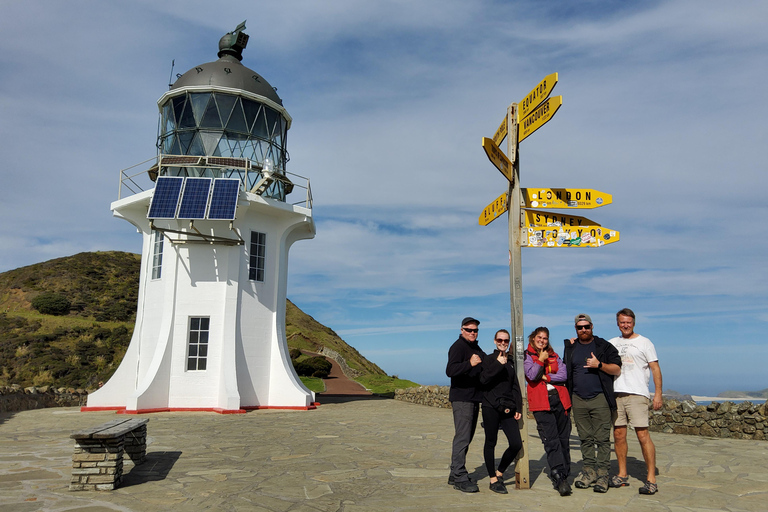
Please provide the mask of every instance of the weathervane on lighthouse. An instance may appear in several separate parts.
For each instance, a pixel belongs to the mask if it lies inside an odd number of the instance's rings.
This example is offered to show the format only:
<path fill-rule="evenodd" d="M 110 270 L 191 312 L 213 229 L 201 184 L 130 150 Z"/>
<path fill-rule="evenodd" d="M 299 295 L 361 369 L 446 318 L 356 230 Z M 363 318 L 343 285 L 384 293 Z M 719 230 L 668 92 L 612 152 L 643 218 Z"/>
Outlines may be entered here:
<path fill-rule="evenodd" d="M 121 171 L 119 198 L 111 206 L 114 215 L 133 224 L 143 236 L 139 297 L 134 332 L 126 354 L 111 380 L 89 396 L 85 410 L 119 410 L 129 413 L 175 410 L 212 410 L 229 414 L 255 408 L 313 408 L 314 394 L 304 387 L 293 369 L 286 344 L 285 319 L 288 252 L 294 242 L 315 237 L 309 180 L 286 171 L 288 156 L 285 139 L 292 120 L 275 90 L 263 77 L 240 63 L 248 40 L 244 22 L 219 40 L 218 60 L 199 65 L 182 74 L 158 102 L 160 117 L 157 155 L 148 170 L 132 174 L 130 169 Z M 297 202 L 287 202 L 289 193 Z"/>

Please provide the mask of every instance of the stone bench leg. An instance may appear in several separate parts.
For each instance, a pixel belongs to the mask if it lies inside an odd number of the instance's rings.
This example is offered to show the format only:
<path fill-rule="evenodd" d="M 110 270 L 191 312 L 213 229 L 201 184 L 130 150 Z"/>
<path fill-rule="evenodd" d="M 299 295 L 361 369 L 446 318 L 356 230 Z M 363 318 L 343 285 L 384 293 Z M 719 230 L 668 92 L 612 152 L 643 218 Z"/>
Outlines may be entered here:
<path fill-rule="evenodd" d="M 74 453 L 72 458 L 73 462 L 72 477 L 69 490 L 114 490 L 122 480 L 123 464 L 123 457 L 125 442 L 124 435 L 117 438 L 100 440 L 90 439 L 76 440 Z"/>
<path fill-rule="evenodd" d="M 146 446 L 147 426 L 146 424 L 126 434 L 124 451 L 127 458 L 135 465 L 139 465 L 146 461 Z"/>

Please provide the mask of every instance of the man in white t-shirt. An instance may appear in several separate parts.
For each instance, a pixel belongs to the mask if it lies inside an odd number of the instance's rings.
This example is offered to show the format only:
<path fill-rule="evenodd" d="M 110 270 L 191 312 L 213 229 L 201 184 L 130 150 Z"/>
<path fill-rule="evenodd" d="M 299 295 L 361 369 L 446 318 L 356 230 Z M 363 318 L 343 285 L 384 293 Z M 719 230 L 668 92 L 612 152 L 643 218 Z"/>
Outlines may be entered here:
<path fill-rule="evenodd" d="M 628 448 L 627 439 L 627 425 L 632 424 L 638 438 L 647 468 L 646 482 L 639 490 L 639 494 L 654 494 L 659 490 L 656 481 L 656 461 L 655 446 L 650 437 L 648 407 L 651 400 L 649 388 L 650 375 L 653 375 L 654 386 L 653 409 L 658 411 L 662 406 L 662 376 L 654 345 L 649 339 L 634 332 L 635 315 L 631 309 L 625 308 L 617 313 L 617 323 L 622 335 L 608 341 L 617 349 L 622 360 L 621 374 L 615 379 L 614 386 L 618 412 L 614 427 L 615 450 L 619 468 L 619 472 L 610 479 L 609 487 L 619 487 L 628 486 L 627 459 Z"/>

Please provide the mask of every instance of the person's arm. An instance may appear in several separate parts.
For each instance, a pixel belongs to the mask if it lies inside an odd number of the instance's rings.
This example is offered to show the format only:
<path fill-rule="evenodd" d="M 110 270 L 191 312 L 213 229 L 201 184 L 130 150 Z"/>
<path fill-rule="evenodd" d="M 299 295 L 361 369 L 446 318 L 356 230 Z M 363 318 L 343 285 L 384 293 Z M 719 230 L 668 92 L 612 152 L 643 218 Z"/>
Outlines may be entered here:
<path fill-rule="evenodd" d="M 484 359 L 482 363 L 482 371 L 480 375 L 480 380 L 481 384 L 487 384 L 493 380 L 505 368 L 498 360 L 497 354 L 495 353 L 488 354 Z"/>
<path fill-rule="evenodd" d="M 653 409 L 657 410 L 661 409 L 663 405 L 662 390 L 662 375 L 658 361 L 649 362 L 649 367 L 651 371 L 654 383 L 655 390 L 653 400 Z"/>
<path fill-rule="evenodd" d="M 586 361 L 585 368 L 594 368 L 604 372 L 610 375 L 617 376 L 621 374 L 621 361 L 615 348 L 612 349 L 616 354 L 618 358 L 618 362 L 599 361 L 593 352 L 590 357 Z M 610 349 L 609 352 L 609 360 L 614 360 L 610 355 Z"/>
<path fill-rule="evenodd" d="M 535 382 L 541 379 L 544 374 L 545 370 L 544 366 L 538 359 L 534 359 L 530 354 L 526 353 L 524 361 L 524 372 L 527 379 L 532 382 Z"/>
<path fill-rule="evenodd" d="M 463 359 L 459 350 L 452 346 L 448 355 L 448 362 L 446 368 L 446 375 L 449 377 L 455 377 L 469 373 L 475 365 L 471 364 L 471 359 Z"/>
<path fill-rule="evenodd" d="M 565 383 L 567 379 L 567 373 L 565 365 L 559 355 L 556 359 L 557 368 L 556 372 L 550 375 L 550 382 L 561 383 Z"/>

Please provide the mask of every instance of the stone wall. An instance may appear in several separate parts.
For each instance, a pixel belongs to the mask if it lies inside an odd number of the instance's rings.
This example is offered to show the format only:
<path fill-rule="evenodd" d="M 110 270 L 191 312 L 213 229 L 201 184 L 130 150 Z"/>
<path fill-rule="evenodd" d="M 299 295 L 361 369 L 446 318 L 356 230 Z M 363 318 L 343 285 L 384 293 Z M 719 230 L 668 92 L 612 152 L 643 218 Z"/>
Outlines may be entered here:
<path fill-rule="evenodd" d="M 395 399 L 423 405 L 444 408 L 452 408 L 448 398 L 449 386 L 435 386 L 423 386 L 416 388 L 396 389 L 394 395 Z"/>
<path fill-rule="evenodd" d="M 764 440 L 768 439 L 768 403 L 754 404 L 748 401 L 737 404 L 727 401 L 721 403 L 715 402 L 708 405 L 699 405 L 690 400 L 665 399 L 663 408 L 658 411 L 649 410 L 650 431 L 727 438 Z M 435 407 L 450 408 L 448 397 L 449 386 L 423 386 L 418 388 L 399 389 L 395 391 L 394 398 L 398 400 Z"/>
<path fill-rule="evenodd" d="M 363 372 L 355 370 L 348 366 L 348 365 L 344 358 L 337 352 L 333 350 L 326 347 L 322 347 L 319 353 L 324 356 L 334 360 L 334 361 L 338 363 L 344 375 L 351 379 L 361 376 Z"/>
<path fill-rule="evenodd" d="M 12 412 L 51 407 L 58 407 L 81 406 L 85 405 L 88 393 L 84 389 L 62 388 L 56 388 L 47 386 L 22 388 L 16 384 L 8 387 L 0 387 L 0 413 Z"/>
<path fill-rule="evenodd" d="M 764 440 L 768 438 L 768 412 L 766 403 L 757 404 L 747 401 L 736 404 L 727 400 L 721 403 L 713 402 L 708 405 L 698 405 L 692 400 L 679 401 L 670 399 L 665 401 L 662 409 L 658 411 L 650 411 L 650 431 L 696 435 L 711 437 Z"/>

